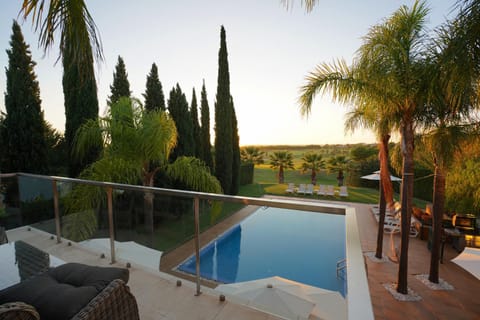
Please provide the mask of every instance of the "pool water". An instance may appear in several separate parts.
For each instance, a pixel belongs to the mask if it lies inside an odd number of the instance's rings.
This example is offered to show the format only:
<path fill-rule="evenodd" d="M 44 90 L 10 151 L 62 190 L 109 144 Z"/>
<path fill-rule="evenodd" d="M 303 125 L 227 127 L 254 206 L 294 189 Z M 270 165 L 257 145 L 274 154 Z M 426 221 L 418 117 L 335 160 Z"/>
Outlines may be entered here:
<path fill-rule="evenodd" d="M 306 284 L 340 292 L 345 296 L 346 286 L 344 277 L 337 277 L 337 262 L 345 258 L 345 216 L 274 208 L 261 208 L 202 249 L 200 253 L 200 271 L 202 277 L 224 283 L 232 283 L 252 280 L 274 276 L 278 276 Z M 195 256 L 193 255 L 180 265 L 178 269 L 185 272 L 195 274 Z"/>

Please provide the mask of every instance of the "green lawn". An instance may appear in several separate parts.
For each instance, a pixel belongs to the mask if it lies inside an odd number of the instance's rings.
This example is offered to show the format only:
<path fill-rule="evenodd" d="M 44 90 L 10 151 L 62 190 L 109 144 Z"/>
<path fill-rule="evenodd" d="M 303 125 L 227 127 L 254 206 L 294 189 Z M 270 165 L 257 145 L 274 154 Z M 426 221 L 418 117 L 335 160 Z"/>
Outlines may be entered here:
<path fill-rule="evenodd" d="M 379 199 L 379 193 L 378 189 L 348 186 L 348 197 L 330 196 L 319 196 L 315 194 L 313 196 L 307 195 L 292 195 L 285 192 L 288 183 L 293 183 L 297 186 L 301 183 L 310 183 L 310 173 L 301 174 L 300 170 L 289 170 L 285 171 L 285 184 L 278 184 L 277 172 L 272 169 L 267 165 L 255 166 L 254 175 L 254 185 L 242 186 L 240 189 L 240 195 L 256 197 L 265 194 L 287 196 L 299 198 L 321 199 L 373 204 L 378 203 Z M 328 173 L 322 170 L 317 176 L 317 186 L 321 184 L 328 185 L 333 185 L 337 188 L 336 172 Z M 424 209 L 428 202 L 420 199 L 413 199 L 414 205 Z M 399 195 L 395 193 L 395 199 L 399 200 Z"/>

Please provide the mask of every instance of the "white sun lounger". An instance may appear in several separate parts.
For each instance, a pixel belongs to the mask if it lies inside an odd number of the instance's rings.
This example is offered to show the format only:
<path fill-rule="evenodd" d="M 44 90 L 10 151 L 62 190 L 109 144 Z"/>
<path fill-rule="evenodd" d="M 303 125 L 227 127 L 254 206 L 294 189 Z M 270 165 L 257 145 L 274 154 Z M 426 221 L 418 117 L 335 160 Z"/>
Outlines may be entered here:
<path fill-rule="evenodd" d="M 288 193 L 294 193 L 295 191 L 295 187 L 294 183 L 288 183 L 288 186 L 285 192 Z"/>
<path fill-rule="evenodd" d="M 306 192 L 306 185 L 304 184 L 300 184 L 298 189 L 298 193 L 301 194 L 305 194 Z"/>
<path fill-rule="evenodd" d="M 314 188 L 313 184 L 308 184 L 306 187 L 305 194 L 312 195 L 313 195 L 313 188 Z"/>
<path fill-rule="evenodd" d="M 334 196 L 335 194 L 333 185 L 327 185 L 326 190 L 326 195 L 329 196 Z"/>
<path fill-rule="evenodd" d="M 326 195 L 326 186 L 324 185 L 319 185 L 319 189 L 317 190 L 317 194 L 320 195 Z"/>
<path fill-rule="evenodd" d="M 339 196 L 342 197 L 348 197 L 348 191 L 346 186 L 342 186 L 340 187 Z"/>

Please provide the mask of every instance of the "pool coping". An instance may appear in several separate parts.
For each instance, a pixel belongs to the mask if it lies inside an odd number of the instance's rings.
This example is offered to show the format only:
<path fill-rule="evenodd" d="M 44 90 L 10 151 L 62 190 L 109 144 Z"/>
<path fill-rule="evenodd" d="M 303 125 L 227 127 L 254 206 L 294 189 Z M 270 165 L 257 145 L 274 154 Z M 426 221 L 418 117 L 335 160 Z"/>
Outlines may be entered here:
<path fill-rule="evenodd" d="M 365 265 L 364 255 L 362 250 L 360 237 L 357 220 L 357 213 L 355 208 L 345 206 L 346 226 L 346 250 L 347 272 L 347 286 L 348 290 L 347 295 L 347 305 L 348 319 L 366 319 L 364 320 L 374 319 L 373 308 L 369 288 Z"/>

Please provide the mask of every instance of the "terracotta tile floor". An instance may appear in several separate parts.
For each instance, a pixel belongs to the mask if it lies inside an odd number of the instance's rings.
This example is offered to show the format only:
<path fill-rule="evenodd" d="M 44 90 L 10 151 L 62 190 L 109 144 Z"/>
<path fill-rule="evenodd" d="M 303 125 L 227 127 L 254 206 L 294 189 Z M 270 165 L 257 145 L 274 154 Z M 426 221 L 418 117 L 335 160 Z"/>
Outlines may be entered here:
<path fill-rule="evenodd" d="M 451 290 L 434 290 L 430 289 L 414 276 L 421 274 L 428 274 L 430 266 L 430 252 L 427 247 L 427 242 L 418 238 L 409 238 L 408 286 L 423 298 L 414 302 L 403 302 L 397 300 L 384 288 L 383 284 L 397 282 L 398 264 L 389 261 L 382 263 L 374 262 L 370 259 L 366 258 L 369 285 L 374 314 L 376 319 L 480 319 L 480 281 L 472 275 L 451 261 L 449 261 L 459 254 L 449 244 L 445 245 L 443 264 L 440 264 L 439 276 L 455 288 Z M 357 213 L 363 252 L 370 252 L 376 250 L 377 223 L 372 214 L 368 205 L 350 204 L 357 208 Z M 383 252 L 387 255 L 390 251 L 390 237 L 386 235 L 384 239 Z M 394 242 L 399 248 L 400 238 L 397 234 L 394 238 Z"/>

